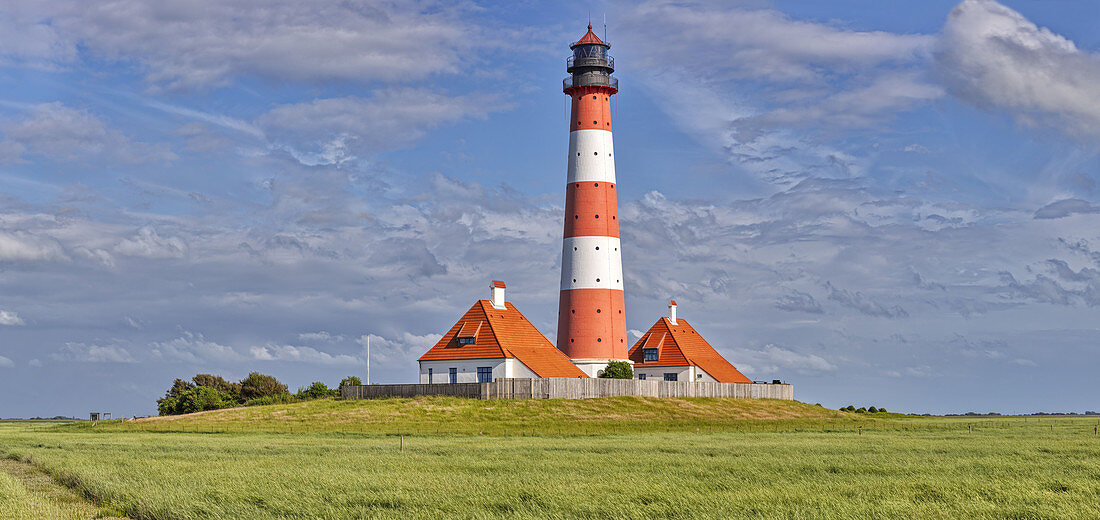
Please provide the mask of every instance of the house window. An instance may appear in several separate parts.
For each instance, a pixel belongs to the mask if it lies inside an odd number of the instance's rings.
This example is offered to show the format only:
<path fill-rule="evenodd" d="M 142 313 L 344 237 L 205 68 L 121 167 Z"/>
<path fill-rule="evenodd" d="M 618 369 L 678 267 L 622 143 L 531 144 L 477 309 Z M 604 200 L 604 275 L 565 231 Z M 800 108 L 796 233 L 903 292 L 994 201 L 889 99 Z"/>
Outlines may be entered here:
<path fill-rule="evenodd" d="M 658 349 L 652 348 L 643 349 L 644 362 L 658 361 Z"/>
<path fill-rule="evenodd" d="M 678 374 L 676 373 L 664 373 L 664 381 L 677 381 L 678 379 Z"/>
<path fill-rule="evenodd" d="M 466 345 L 473 344 L 477 341 L 475 337 L 458 337 L 456 342 L 460 345 Z"/>
<path fill-rule="evenodd" d="M 431 368 L 428 369 L 427 379 L 427 383 L 432 383 L 433 369 Z"/>
<path fill-rule="evenodd" d="M 646 374 L 642 373 L 639 373 L 638 375 L 638 379 L 641 380 L 646 380 Z"/>
<path fill-rule="evenodd" d="M 457 368 L 449 368 L 449 382 L 452 384 L 457 383 Z"/>
<path fill-rule="evenodd" d="M 477 370 L 478 383 L 490 382 L 493 380 L 492 373 L 492 367 L 478 367 Z"/>

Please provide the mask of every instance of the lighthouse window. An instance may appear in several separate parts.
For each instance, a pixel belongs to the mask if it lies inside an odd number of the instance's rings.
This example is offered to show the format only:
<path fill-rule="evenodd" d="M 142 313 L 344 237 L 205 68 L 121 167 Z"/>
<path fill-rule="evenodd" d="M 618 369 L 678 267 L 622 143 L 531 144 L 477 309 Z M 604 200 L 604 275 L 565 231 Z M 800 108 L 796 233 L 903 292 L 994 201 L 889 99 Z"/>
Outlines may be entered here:
<path fill-rule="evenodd" d="M 576 247 L 574 247 L 574 251 L 576 251 L 579 249 Z"/>
<path fill-rule="evenodd" d="M 573 279 L 573 283 L 576 283 L 577 280 L 575 279 Z"/>
<path fill-rule="evenodd" d="M 598 277 L 596 280 L 597 283 L 601 281 L 600 280 Z"/>
<path fill-rule="evenodd" d="M 598 152 L 594 152 L 594 155 L 597 156 L 598 156 Z"/>
<path fill-rule="evenodd" d="M 597 309 L 596 311 L 597 313 L 601 313 L 601 309 Z"/>
<path fill-rule="evenodd" d="M 594 187 L 598 187 L 599 185 L 598 183 L 594 183 Z"/>
<path fill-rule="evenodd" d="M 578 151 L 577 156 L 580 156 L 582 154 L 579 152 Z"/>
<path fill-rule="evenodd" d="M 595 250 L 599 250 L 599 246 L 597 246 L 596 245 Z"/>
<path fill-rule="evenodd" d="M 593 124 L 598 124 L 598 121 L 593 121 Z"/>
<path fill-rule="evenodd" d="M 599 215 L 595 215 L 595 218 L 598 219 L 599 217 Z"/>
<path fill-rule="evenodd" d="M 597 99 L 597 96 L 592 96 L 592 99 L 595 100 Z"/>
<path fill-rule="evenodd" d="M 602 342 L 602 338 L 597 338 L 597 342 Z"/>

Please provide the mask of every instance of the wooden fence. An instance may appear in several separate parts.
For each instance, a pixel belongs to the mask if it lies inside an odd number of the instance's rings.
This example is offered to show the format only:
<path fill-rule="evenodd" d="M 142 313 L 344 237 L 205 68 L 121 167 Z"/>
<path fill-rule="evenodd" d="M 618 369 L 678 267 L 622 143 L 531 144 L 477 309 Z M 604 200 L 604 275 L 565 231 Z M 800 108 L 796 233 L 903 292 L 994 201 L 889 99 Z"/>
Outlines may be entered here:
<path fill-rule="evenodd" d="M 658 397 L 706 397 L 761 398 L 794 400 L 793 386 L 789 384 L 690 382 L 586 378 L 537 378 L 533 379 L 507 378 L 485 383 L 454 383 L 346 386 L 342 388 L 343 399 L 362 399 L 396 397 L 412 397 L 426 395 L 445 395 L 485 399 L 543 399 L 554 398 L 577 399 L 623 396 Z"/>

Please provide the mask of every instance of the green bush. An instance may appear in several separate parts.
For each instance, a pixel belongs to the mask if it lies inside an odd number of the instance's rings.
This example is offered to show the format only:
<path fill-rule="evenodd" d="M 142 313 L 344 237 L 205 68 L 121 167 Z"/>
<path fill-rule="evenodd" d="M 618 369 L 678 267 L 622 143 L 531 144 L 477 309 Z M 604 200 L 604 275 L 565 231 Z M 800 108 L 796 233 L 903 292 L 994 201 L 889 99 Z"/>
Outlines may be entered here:
<path fill-rule="evenodd" d="M 230 382 L 219 376 L 208 374 L 198 374 L 191 379 L 196 387 L 210 387 L 232 396 L 234 401 L 241 401 L 241 383 Z"/>
<path fill-rule="evenodd" d="M 315 381 L 309 387 L 299 388 L 295 397 L 301 400 L 308 400 L 319 399 L 333 396 L 333 393 L 323 382 Z"/>
<path fill-rule="evenodd" d="M 634 375 L 631 365 L 624 361 L 609 361 L 608 365 L 599 376 L 600 378 L 623 379 L 633 379 Z"/>
<path fill-rule="evenodd" d="M 251 372 L 246 378 L 241 381 L 240 397 L 246 401 L 267 396 L 275 396 L 289 393 L 286 385 L 279 382 L 275 377 L 261 374 L 257 372 Z"/>
<path fill-rule="evenodd" d="M 887 409 L 880 407 L 878 410 L 879 413 L 887 413 Z"/>
<path fill-rule="evenodd" d="M 867 413 L 868 410 L 864 407 L 861 407 L 857 409 L 856 408 L 855 413 Z"/>
<path fill-rule="evenodd" d="M 870 413 L 876 413 L 879 411 L 875 406 L 871 406 L 866 410 Z"/>
<path fill-rule="evenodd" d="M 347 386 L 359 386 L 363 384 L 360 378 L 356 376 L 350 376 L 345 378 L 340 382 L 339 387 L 340 388 Z"/>
<path fill-rule="evenodd" d="M 159 415 L 173 415 L 180 412 L 176 412 L 179 405 L 179 400 L 182 394 L 195 388 L 193 384 L 178 378 L 174 380 L 172 387 L 168 390 L 163 398 L 157 400 L 158 406 L 158 411 Z"/>

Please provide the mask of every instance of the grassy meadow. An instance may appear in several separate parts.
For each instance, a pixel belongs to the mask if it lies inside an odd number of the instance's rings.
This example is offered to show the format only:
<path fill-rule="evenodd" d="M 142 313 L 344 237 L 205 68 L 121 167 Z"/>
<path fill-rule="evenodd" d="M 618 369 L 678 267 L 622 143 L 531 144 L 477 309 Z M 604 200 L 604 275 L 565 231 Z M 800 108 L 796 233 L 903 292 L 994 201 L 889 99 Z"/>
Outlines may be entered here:
<path fill-rule="evenodd" d="M 259 518 L 877 518 L 1100 519 L 1100 439 L 1094 433 L 1096 418 L 950 418 L 861 417 L 794 403 L 780 413 L 768 401 L 696 400 L 667 404 L 662 416 L 631 417 L 632 402 L 513 402 L 427 399 L 402 418 L 390 402 L 322 402 L 300 408 L 228 410 L 176 419 L 88 427 L 85 423 L 44 428 L 0 427 L 0 455 L 68 484 L 95 503 L 142 519 Z M 451 408 L 456 417 L 480 416 L 480 422 L 463 430 L 454 424 L 432 432 L 415 409 Z M 506 409 L 547 406 L 558 411 L 526 419 L 544 430 L 535 435 Z M 616 415 L 635 424 L 636 431 L 603 430 L 598 416 Z M 375 416 L 378 425 L 355 431 L 343 415 Z M 0 505 L 21 496 L 0 474 Z M 298 419 L 280 431 L 268 423 L 293 415 L 314 416 L 314 422 Z M 753 429 L 720 420 L 722 407 Z M 694 406 L 710 412 L 684 416 L 673 411 Z M 226 427 L 223 414 L 243 414 Z M 163 430 L 142 429 L 154 423 Z"/>

